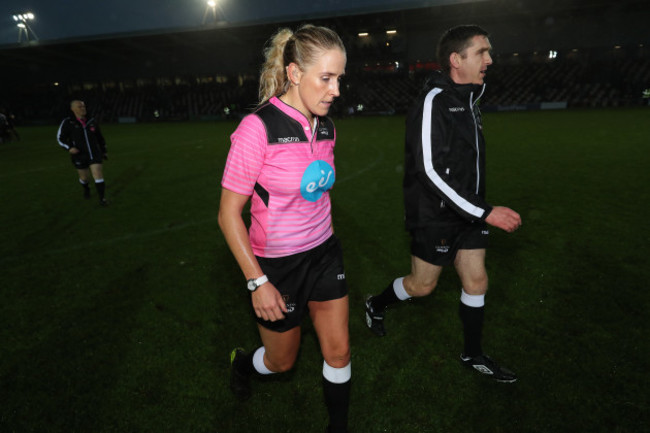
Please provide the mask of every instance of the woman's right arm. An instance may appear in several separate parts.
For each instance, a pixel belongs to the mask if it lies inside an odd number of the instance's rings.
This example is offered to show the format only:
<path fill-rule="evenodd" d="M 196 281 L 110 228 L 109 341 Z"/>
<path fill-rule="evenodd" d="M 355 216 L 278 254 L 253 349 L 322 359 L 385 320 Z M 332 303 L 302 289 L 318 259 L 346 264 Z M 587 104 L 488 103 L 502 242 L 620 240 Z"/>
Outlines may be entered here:
<path fill-rule="evenodd" d="M 225 237 L 227 243 L 242 271 L 246 280 L 260 277 L 264 274 L 252 250 L 249 235 L 242 217 L 242 211 L 249 197 L 223 188 L 222 192 L 218 218 L 219 225 Z M 261 285 L 252 295 L 253 307 L 257 316 L 265 320 L 275 321 L 284 318 L 283 312 L 288 312 L 280 294 L 272 283 L 268 282 Z"/>

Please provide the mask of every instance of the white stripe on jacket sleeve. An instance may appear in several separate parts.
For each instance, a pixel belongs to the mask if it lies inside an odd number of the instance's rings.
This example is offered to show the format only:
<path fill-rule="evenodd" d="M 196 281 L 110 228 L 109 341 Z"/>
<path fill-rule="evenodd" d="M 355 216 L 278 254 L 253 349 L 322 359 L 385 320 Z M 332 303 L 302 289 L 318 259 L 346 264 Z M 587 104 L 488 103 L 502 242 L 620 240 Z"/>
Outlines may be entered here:
<path fill-rule="evenodd" d="M 67 144 L 63 143 L 60 139 L 61 131 L 63 126 L 67 119 L 64 119 L 61 123 L 57 132 L 57 141 L 61 147 L 62 147 L 69 150 L 70 148 L 71 147 Z"/>
<path fill-rule="evenodd" d="M 480 208 L 469 202 L 455 191 L 452 187 L 447 184 L 435 170 L 433 165 L 431 149 L 431 113 L 434 98 L 443 90 L 439 88 L 434 88 L 425 96 L 422 118 L 422 135 L 421 139 L 423 155 L 423 159 L 426 175 L 436 187 L 458 207 L 468 214 L 477 218 L 481 218 L 485 212 L 485 209 Z"/>

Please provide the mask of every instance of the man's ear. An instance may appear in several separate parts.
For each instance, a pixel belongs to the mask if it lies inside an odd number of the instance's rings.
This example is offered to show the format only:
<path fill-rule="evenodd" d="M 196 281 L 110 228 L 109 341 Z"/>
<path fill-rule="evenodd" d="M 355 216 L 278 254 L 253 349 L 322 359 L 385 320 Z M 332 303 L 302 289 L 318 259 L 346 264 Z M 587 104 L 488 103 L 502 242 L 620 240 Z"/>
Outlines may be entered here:
<path fill-rule="evenodd" d="M 452 52 L 454 53 L 451 53 L 449 58 L 449 62 L 452 68 L 456 68 L 460 67 L 461 55 L 456 52 Z"/>

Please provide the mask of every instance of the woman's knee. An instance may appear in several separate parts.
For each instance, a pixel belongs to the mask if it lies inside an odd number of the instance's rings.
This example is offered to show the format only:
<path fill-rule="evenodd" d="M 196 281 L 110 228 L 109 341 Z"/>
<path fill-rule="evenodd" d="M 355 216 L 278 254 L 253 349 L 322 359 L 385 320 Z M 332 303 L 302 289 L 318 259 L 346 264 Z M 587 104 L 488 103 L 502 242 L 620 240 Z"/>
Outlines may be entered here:
<path fill-rule="evenodd" d="M 340 338 L 334 342 L 330 341 L 329 344 L 321 345 L 321 352 L 326 363 L 332 367 L 337 368 L 342 368 L 349 364 L 351 356 L 351 351 L 349 342 L 349 338 Z"/>
<path fill-rule="evenodd" d="M 286 372 L 292 369 L 294 365 L 296 360 L 296 356 L 290 356 L 274 357 L 268 356 L 268 351 L 265 355 L 265 362 L 270 370 L 276 373 L 281 373 Z"/>
<path fill-rule="evenodd" d="M 272 348 L 265 346 L 264 362 L 271 371 L 278 373 L 286 372 L 292 369 L 296 361 L 298 352 L 297 347 L 293 351 L 293 348 L 279 348 Z"/>
<path fill-rule="evenodd" d="M 342 347 L 335 349 L 328 350 L 323 352 L 323 356 L 326 363 L 330 366 L 334 368 L 342 368 L 346 366 L 350 363 L 351 355 L 349 344 L 347 347 Z"/>

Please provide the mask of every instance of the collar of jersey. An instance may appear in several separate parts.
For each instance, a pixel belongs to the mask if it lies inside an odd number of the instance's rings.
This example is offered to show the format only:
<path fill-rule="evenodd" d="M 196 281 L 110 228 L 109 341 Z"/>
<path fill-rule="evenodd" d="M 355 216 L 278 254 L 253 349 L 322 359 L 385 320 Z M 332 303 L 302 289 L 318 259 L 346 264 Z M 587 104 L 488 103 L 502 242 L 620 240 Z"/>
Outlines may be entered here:
<path fill-rule="evenodd" d="M 310 125 L 308 120 L 305 115 L 295 108 L 287 104 L 279 99 L 278 97 L 274 96 L 268 101 L 272 104 L 282 111 L 282 112 L 300 123 L 309 138 L 309 133 L 312 129 L 312 125 Z"/>

